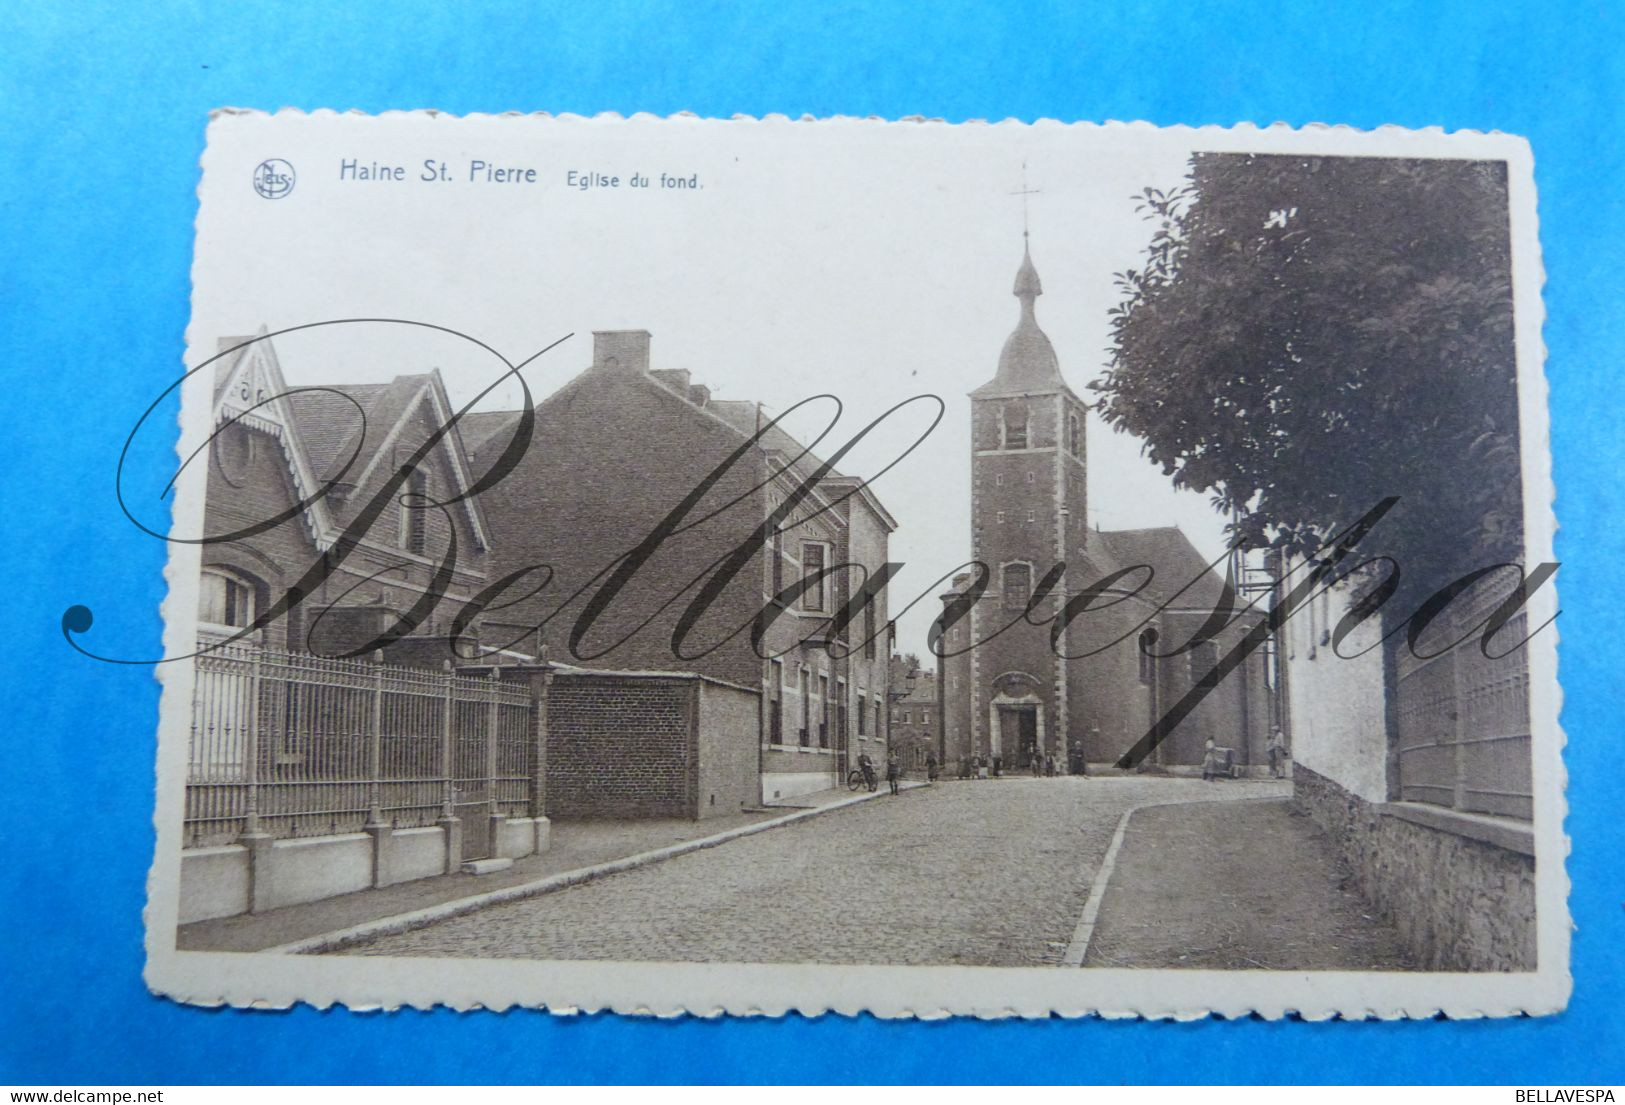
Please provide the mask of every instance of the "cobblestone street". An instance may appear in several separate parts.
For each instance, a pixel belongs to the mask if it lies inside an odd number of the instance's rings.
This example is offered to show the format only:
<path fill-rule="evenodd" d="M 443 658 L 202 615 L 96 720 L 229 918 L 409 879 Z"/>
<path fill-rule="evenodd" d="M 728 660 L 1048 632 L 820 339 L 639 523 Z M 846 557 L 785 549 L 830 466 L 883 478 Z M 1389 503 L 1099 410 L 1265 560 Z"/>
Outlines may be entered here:
<path fill-rule="evenodd" d="M 1187 779 L 1120 777 L 1039 779 L 1019 778 L 947 783 L 880 799 L 603 879 L 386 937 L 348 950 L 347 954 L 671 961 L 797 962 L 1038 966 L 1060 965 L 1119 819 L 1131 807 L 1149 803 L 1240 799 L 1284 795 L 1287 785 L 1260 780 L 1209 784 Z"/>

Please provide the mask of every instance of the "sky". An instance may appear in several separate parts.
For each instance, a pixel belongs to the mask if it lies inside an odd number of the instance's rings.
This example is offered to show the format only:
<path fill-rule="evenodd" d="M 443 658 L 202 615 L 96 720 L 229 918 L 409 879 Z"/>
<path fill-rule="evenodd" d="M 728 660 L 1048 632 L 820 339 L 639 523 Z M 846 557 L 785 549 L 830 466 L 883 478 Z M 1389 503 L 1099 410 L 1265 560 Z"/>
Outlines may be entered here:
<path fill-rule="evenodd" d="M 457 329 L 517 361 L 572 333 L 524 372 L 538 402 L 590 363 L 592 330 L 649 329 L 653 368 L 687 368 L 719 398 L 761 401 L 771 413 L 823 392 L 839 397 L 844 410 L 819 452 L 912 396 L 941 396 L 944 417 L 921 445 L 874 483 L 874 491 L 899 522 L 889 554 L 906 566 L 892 581 L 893 612 L 969 557 L 969 391 L 989 379 L 1019 310 L 1011 291 L 1026 225 L 1044 291 L 1037 310 L 1070 386 L 1082 397 L 1107 362 L 1108 310 L 1119 299 L 1112 273 L 1139 265 L 1153 227 L 1136 212 L 1133 196 L 1146 186 L 1169 188 L 1183 180 L 1195 132 L 1005 124 L 973 125 L 549 119 L 536 117 L 306 116 L 217 118 L 205 153 L 189 364 L 213 354 L 217 338 L 340 318 L 407 319 Z M 456 404 L 474 399 L 505 367 L 468 341 L 420 328 L 380 324 L 286 334 L 275 343 L 288 383 L 371 382 L 438 367 Z M 1224 551 L 1223 522 L 1202 495 L 1174 490 L 1131 437 L 1113 432 L 1092 414 L 1088 428 L 1089 524 L 1112 529 L 1178 524 L 1210 559 Z M 916 401 L 850 454 L 841 470 L 866 477 L 886 466 L 927 429 L 937 405 Z M 265 200 L 252 187 L 255 165 L 274 156 L 295 167 L 295 186 L 284 198 Z M 925 655 L 926 632 L 940 605 L 923 601 L 899 619 L 899 650 Z M 520 390 L 511 382 L 485 398 L 478 409 L 516 408 Z M 815 437 L 830 416 L 824 403 L 793 427 Z M 405 179 L 354 179 L 373 164 L 401 168 Z M 571 174 L 619 178 L 617 187 L 570 187 Z M 494 182 L 475 163 L 520 170 L 518 182 Z M 661 173 L 697 187 L 661 187 Z"/>

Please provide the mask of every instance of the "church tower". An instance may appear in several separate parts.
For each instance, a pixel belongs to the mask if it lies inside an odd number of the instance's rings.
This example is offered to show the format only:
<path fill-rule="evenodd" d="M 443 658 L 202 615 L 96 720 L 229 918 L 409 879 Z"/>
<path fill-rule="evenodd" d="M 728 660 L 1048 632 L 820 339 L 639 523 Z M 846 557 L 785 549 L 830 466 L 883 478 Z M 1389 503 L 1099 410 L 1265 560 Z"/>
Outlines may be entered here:
<path fill-rule="evenodd" d="M 970 632 L 977 643 L 969 659 L 971 753 L 1000 760 L 1005 770 L 1027 769 L 1034 757 L 1054 756 L 1058 768 L 1066 771 L 1083 733 L 1076 731 L 1082 713 L 1071 700 L 1064 639 L 1052 648 L 1051 627 L 1067 596 L 1068 577 L 1083 571 L 1081 563 L 1066 571 L 1069 558 L 1081 559 L 1086 536 L 1085 405 L 1063 381 L 1054 347 L 1037 322 L 1036 301 L 1043 289 L 1024 237 L 1024 253 L 1012 290 L 1020 305 L 1017 324 L 1004 344 L 993 379 L 970 393 L 972 412 L 972 554 L 990 573 L 987 591 L 972 613 Z"/>

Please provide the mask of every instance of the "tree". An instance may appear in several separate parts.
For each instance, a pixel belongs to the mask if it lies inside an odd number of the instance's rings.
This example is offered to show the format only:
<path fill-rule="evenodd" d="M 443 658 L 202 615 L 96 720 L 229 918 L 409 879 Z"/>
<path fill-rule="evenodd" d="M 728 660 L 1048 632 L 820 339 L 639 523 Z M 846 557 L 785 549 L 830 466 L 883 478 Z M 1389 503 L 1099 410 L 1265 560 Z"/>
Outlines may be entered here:
<path fill-rule="evenodd" d="M 1507 194 L 1504 163 L 1373 158 L 1196 154 L 1186 181 L 1170 192 L 1146 187 L 1137 203 L 1156 227 L 1143 268 L 1117 274 L 1123 300 L 1111 310 L 1112 344 L 1096 407 L 1111 426 L 1144 438 L 1147 453 L 1179 487 L 1209 492 L 1217 508 L 1235 517 L 1232 536 L 1295 553 L 1312 552 L 1331 528 L 1352 520 L 1389 495 L 1401 499 L 1358 551 L 1394 556 L 1402 566 L 1400 597 L 1411 600 L 1478 566 L 1521 558 L 1522 523 Z"/>

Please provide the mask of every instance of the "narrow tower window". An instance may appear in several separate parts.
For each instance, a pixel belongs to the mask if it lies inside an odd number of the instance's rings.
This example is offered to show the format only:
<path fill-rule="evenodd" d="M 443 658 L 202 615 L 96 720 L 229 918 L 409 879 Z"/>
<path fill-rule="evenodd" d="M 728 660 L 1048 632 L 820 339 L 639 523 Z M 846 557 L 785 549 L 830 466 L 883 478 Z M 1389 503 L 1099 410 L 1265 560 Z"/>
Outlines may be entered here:
<path fill-rule="evenodd" d="M 1028 412 L 1025 403 L 1015 402 L 1006 405 L 1003 411 L 1004 449 L 1024 449 L 1028 447 Z"/>
<path fill-rule="evenodd" d="M 1002 576 L 1002 591 L 1004 608 L 1008 611 L 1024 611 L 1030 601 L 1032 588 L 1031 567 L 1023 562 L 1004 565 Z"/>

